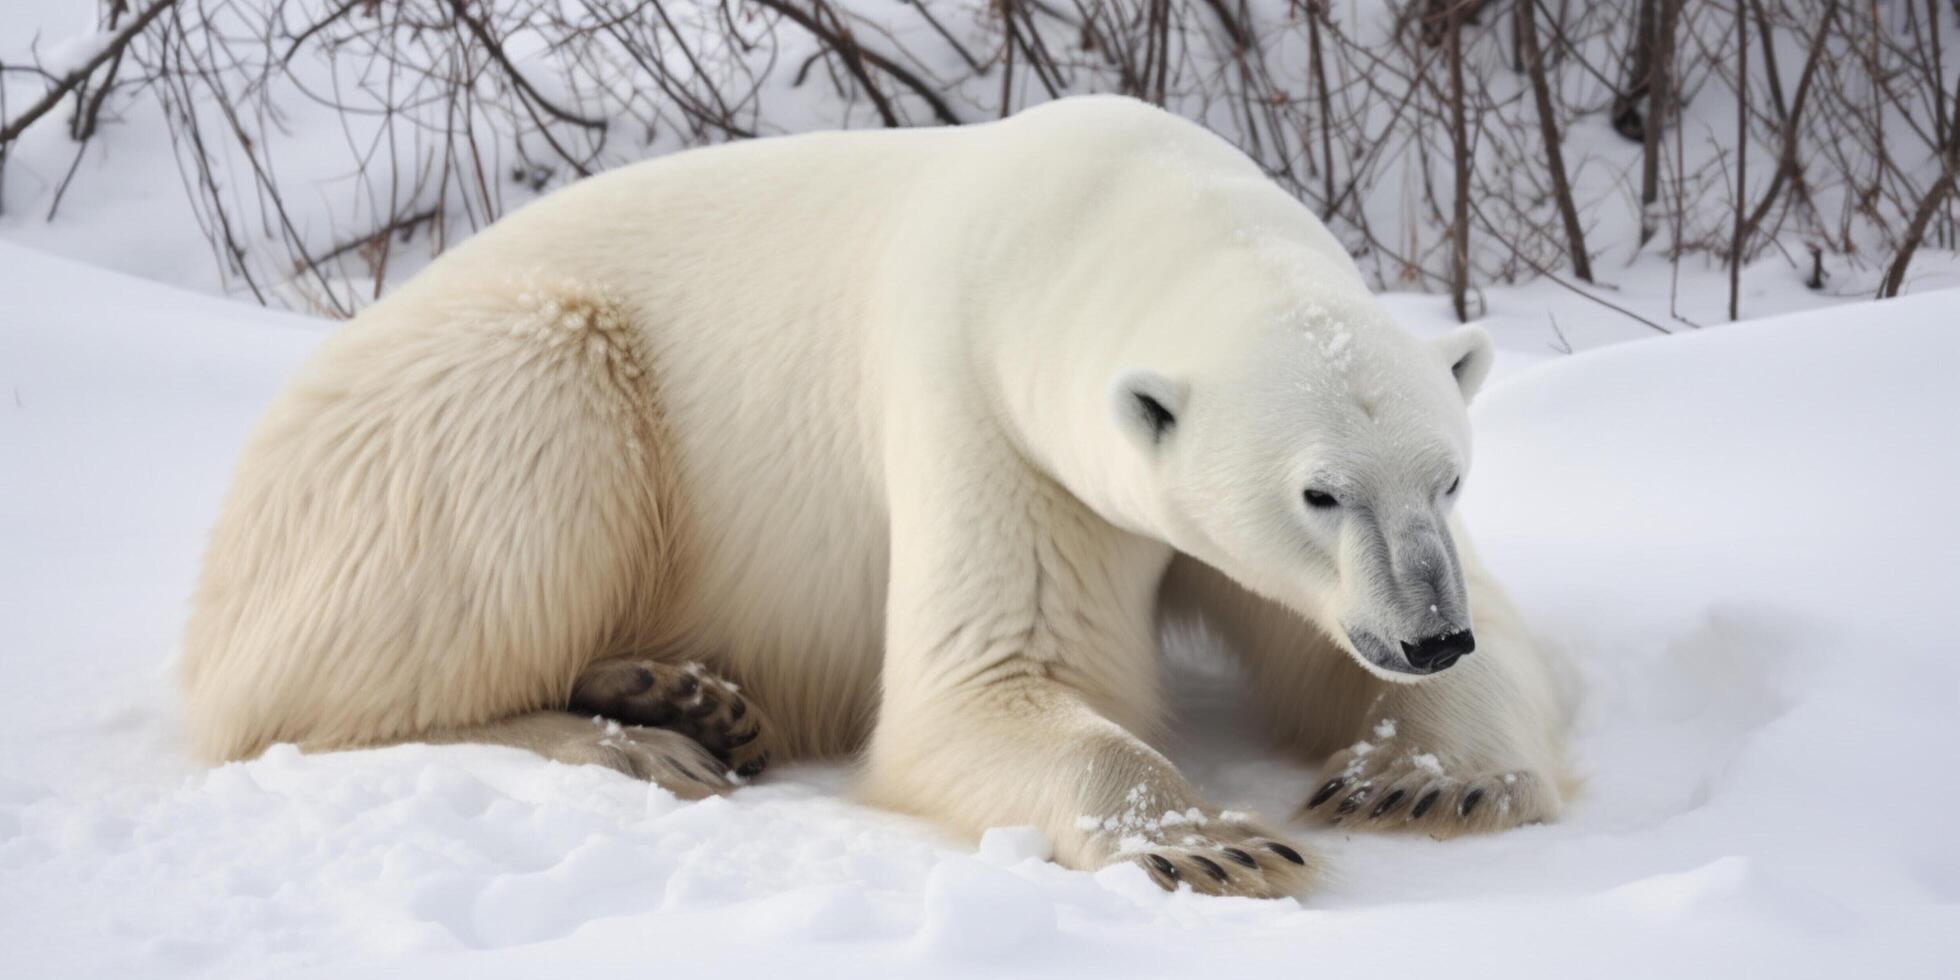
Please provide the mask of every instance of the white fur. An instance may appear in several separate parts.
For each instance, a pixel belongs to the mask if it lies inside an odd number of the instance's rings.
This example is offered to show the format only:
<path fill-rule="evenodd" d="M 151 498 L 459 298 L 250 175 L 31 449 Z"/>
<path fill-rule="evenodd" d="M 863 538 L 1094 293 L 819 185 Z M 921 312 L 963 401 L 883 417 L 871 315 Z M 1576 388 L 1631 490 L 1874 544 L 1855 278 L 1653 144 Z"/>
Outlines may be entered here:
<path fill-rule="evenodd" d="M 1436 467 L 1468 466 L 1467 397 L 1489 362 L 1480 332 L 1424 346 L 1386 321 L 1339 243 L 1241 154 L 1196 126 L 1126 99 L 1069 99 L 996 124 L 952 130 L 806 135 L 689 152 L 590 178 L 510 217 L 454 250 L 336 334 L 274 405 L 249 442 L 213 538 L 187 636 L 184 681 L 196 743 L 213 757 L 246 757 L 281 739 L 321 748 L 423 738 L 483 738 L 590 762 L 591 745 L 563 745 L 558 722 L 506 723 L 562 708 L 574 678 L 596 658 L 628 652 L 711 664 L 763 707 L 793 755 L 864 751 L 869 797 L 967 831 L 1033 823 L 1057 842 L 1057 859 L 1084 868 L 1153 848 L 1198 887 L 1263 895 L 1295 890 L 1303 873 L 1248 819 L 1209 808 L 1147 742 L 1162 710 L 1154 661 L 1158 606 L 1233 619 L 1255 664 L 1287 659 L 1271 635 L 1300 637 L 1298 689 L 1268 693 L 1313 718 L 1358 715 L 1386 688 L 1348 658 L 1339 623 L 1394 618 L 1343 576 L 1351 533 L 1314 524 L 1298 492 L 1332 467 L 1431 506 Z M 1556 771 L 1555 700 L 1538 696 L 1536 653 L 1471 568 L 1480 650 L 1466 662 L 1499 682 L 1402 686 L 1446 722 L 1402 725 L 1463 765 Z M 1157 393 L 1178 416 L 1163 438 L 1140 438 L 1125 385 Z M 1260 866 L 1214 884 L 1197 858 L 1243 844 Z"/>

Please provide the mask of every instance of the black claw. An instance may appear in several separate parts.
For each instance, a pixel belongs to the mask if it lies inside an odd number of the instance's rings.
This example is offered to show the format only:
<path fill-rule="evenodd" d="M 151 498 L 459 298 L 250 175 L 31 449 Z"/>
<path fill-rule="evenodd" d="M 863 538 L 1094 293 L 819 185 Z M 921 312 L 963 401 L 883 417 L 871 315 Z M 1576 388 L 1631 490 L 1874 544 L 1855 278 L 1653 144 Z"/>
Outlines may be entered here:
<path fill-rule="evenodd" d="M 685 712 L 686 717 L 692 719 L 703 719 L 715 713 L 719 706 L 717 700 L 711 695 L 703 695 L 699 703 Z"/>
<path fill-rule="evenodd" d="M 1316 808 L 1332 797 L 1346 782 L 1345 778 L 1336 777 L 1322 786 L 1308 802 L 1308 809 Z"/>
<path fill-rule="evenodd" d="M 1410 817 L 1414 819 L 1423 817 L 1433 806 L 1440 795 L 1440 790 L 1432 790 L 1419 799 L 1411 810 Z"/>
<path fill-rule="evenodd" d="M 1370 818 L 1379 818 L 1399 804 L 1405 797 L 1405 791 L 1398 789 L 1393 791 L 1379 802 L 1370 813 Z"/>
<path fill-rule="evenodd" d="M 1202 856 L 1192 855 L 1191 860 L 1221 883 L 1227 881 L 1228 877 L 1224 869 L 1216 863 Z"/>
<path fill-rule="evenodd" d="M 699 680 L 695 675 L 684 673 L 675 685 L 675 697 L 687 697 L 693 695 L 699 688 Z"/>
<path fill-rule="evenodd" d="M 1480 788 L 1469 792 L 1462 801 L 1459 808 L 1459 816 L 1467 818 L 1474 811 L 1484 795 L 1484 790 Z"/>
<path fill-rule="evenodd" d="M 740 775 L 744 777 L 751 777 L 760 773 L 768 766 L 769 756 L 765 753 L 743 764 L 735 770 Z"/>
<path fill-rule="evenodd" d="M 1252 856 L 1242 849 L 1228 847 L 1223 849 L 1223 853 L 1230 859 L 1248 868 L 1256 869 L 1258 865 Z"/>
<path fill-rule="evenodd" d="M 1180 876 L 1176 868 L 1168 859 L 1156 854 L 1147 854 L 1146 858 L 1156 870 L 1174 882 L 1180 880 Z"/>
<path fill-rule="evenodd" d="M 725 740 L 725 745 L 730 748 L 736 748 L 752 742 L 759 734 L 759 729 L 729 735 Z"/>
<path fill-rule="evenodd" d="M 1304 866 L 1306 862 L 1299 852 L 1287 845 L 1276 842 L 1267 842 L 1266 848 L 1294 864 Z"/>
<path fill-rule="evenodd" d="M 732 703 L 730 709 L 730 716 L 732 720 L 739 720 L 745 716 L 747 709 L 745 701 L 738 697 Z"/>
<path fill-rule="evenodd" d="M 702 777 L 693 770 L 684 764 L 676 760 L 671 759 L 667 760 L 682 774 L 687 778 L 698 782 L 706 781 Z"/>
<path fill-rule="evenodd" d="M 633 670 L 633 689 L 625 693 L 629 695 L 636 695 L 645 692 L 653 687 L 655 683 L 655 676 L 651 670 L 643 666 L 636 666 Z"/>

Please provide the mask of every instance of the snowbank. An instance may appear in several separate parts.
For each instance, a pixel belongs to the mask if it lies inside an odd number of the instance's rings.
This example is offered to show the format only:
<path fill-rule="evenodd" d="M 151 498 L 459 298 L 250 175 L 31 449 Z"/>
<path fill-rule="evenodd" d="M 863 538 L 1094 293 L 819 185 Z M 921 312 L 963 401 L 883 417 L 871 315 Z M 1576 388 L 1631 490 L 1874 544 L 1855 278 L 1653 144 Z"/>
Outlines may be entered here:
<path fill-rule="evenodd" d="M 486 747 L 413 747 L 309 758 L 286 750 L 207 772 L 181 755 L 168 663 L 206 524 L 246 425 L 326 325 L 190 295 L 0 244 L 0 862 L 0 946 L 10 973 L 64 975 L 552 976 L 593 969 L 680 975 L 694 965 L 808 976 L 1126 975 L 1649 976 L 1656 974 L 1949 976 L 1960 955 L 1960 849 L 1949 829 L 1960 799 L 1949 752 L 1960 731 L 1960 660 L 1949 622 L 1960 578 L 1960 527 L 1949 504 L 1960 486 L 1957 293 L 1935 293 L 1558 358 L 1511 374 L 1479 404 L 1479 459 L 1464 502 L 1483 549 L 1550 640 L 1567 649 L 1587 690 L 1575 744 L 1591 785 L 1566 822 L 1470 842 L 1307 834 L 1335 862 L 1336 877 L 1299 904 L 1160 894 L 1131 868 L 1076 874 L 1039 861 L 1043 842 L 1009 831 L 976 845 L 848 802 L 840 769 L 791 766 L 728 798 L 688 804 L 627 778 Z M 1307 789 L 1307 770 L 1267 755 L 1241 723 L 1232 679 L 1191 664 L 1176 755 L 1218 799 L 1282 815 Z"/>

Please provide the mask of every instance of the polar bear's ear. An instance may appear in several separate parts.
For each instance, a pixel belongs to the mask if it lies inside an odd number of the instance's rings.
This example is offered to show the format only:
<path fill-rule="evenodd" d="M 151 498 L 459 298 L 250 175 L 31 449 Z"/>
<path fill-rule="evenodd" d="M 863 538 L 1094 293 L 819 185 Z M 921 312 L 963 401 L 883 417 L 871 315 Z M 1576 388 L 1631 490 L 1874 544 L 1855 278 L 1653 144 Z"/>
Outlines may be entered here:
<path fill-rule="evenodd" d="M 1466 326 L 1455 329 L 1433 342 L 1454 376 L 1466 403 L 1475 395 L 1488 375 L 1494 359 L 1494 349 L 1489 335 L 1480 327 Z"/>
<path fill-rule="evenodd" d="M 1112 386 L 1110 395 L 1111 409 L 1120 428 L 1142 447 L 1155 448 L 1174 433 L 1188 394 L 1188 385 L 1148 370 L 1136 370 L 1120 375 Z"/>

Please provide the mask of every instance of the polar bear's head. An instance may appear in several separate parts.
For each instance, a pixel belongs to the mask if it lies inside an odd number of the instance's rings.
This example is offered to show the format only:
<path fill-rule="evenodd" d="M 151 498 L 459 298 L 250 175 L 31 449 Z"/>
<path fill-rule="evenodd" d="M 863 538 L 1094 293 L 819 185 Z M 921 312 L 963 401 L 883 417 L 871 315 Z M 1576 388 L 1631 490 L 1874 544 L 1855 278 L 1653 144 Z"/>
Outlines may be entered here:
<path fill-rule="evenodd" d="M 1257 342 L 1197 353 L 1177 367 L 1124 370 L 1111 386 L 1111 408 L 1145 467 L 1155 524 L 1170 544 L 1317 623 L 1372 673 L 1405 681 L 1446 669 L 1474 648 L 1464 577 L 1448 521 L 1470 463 L 1467 403 L 1489 371 L 1493 350 L 1484 331 L 1469 326 L 1427 343 L 1404 333 L 1369 302 L 1336 314 L 1319 307 L 1253 332 Z"/>

